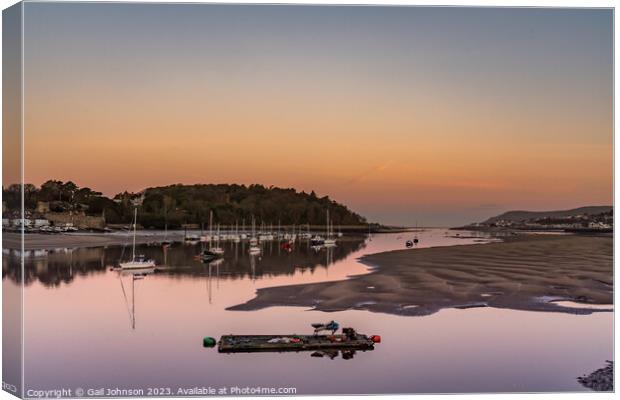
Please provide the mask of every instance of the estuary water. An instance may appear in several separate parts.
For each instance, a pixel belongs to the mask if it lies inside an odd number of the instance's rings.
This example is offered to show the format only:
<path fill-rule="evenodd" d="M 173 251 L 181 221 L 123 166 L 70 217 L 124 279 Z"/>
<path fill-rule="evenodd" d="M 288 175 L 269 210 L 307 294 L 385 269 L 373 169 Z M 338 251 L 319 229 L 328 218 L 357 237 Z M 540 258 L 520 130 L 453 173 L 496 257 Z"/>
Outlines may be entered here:
<path fill-rule="evenodd" d="M 358 310 L 327 313 L 296 307 L 274 307 L 256 311 L 230 311 L 226 308 L 251 300 L 257 288 L 343 279 L 369 270 L 357 260 L 363 255 L 402 248 L 414 232 L 343 237 L 335 248 L 315 250 L 303 241 L 288 252 L 275 241 L 263 243 L 261 256 L 249 256 L 247 243 L 223 243 L 225 259 L 207 265 L 194 258 L 201 251 L 201 244 L 176 243 L 167 249 L 157 246 L 139 246 L 138 252 L 155 259 L 162 270 L 139 279 L 110 269 L 130 257 L 130 246 L 68 249 L 28 252 L 25 264 L 24 344 L 25 390 L 80 389 L 94 396 L 139 394 L 146 395 L 204 395 L 208 393 L 257 394 L 256 389 L 303 394 L 515 392 L 587 391 L 575 378 L 604 366 L 613 353 L 613 313 L 578 315 L 485 308 L 444 310 L 426 317 L 405 317 Z M 310 352 L 289 353 L 222 354 L 202 346 L 202 337 L 235 334 L 312 333 L 311 323 L 333 320 L 364 333 L 381 335 L 382 341 L 374 350 L 347 355 L 312 357 Z M 428 229 L 417 233 L 420 247 L 463 245 L 490 240 L 474 233 L 461 232 L 459 237 L 445 229 Z M 14 252 L 5 251 L 3 258 L 3 290 L 15 290 L 20 260 Z"/>

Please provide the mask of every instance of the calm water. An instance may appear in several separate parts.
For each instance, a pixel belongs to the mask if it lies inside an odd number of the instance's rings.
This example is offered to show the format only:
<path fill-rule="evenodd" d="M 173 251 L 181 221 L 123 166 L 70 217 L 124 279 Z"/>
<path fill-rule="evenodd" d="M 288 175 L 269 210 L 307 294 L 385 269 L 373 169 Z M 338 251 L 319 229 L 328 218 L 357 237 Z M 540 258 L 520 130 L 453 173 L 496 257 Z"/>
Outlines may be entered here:
<path fill-rule="evenodd" d="M 229 311 L 225 308 L 250 300 L 258 288 L 297 283 L 344 279 L 350 275 L 366 273 L 367 268 L 356 260 L 364 254 L 399 249 L 412 234 L 387 234 L 343 239 L 335 249 L 316 252 L 303 243 L 290 253 L 280 249 L 276 242 L 264 244 L 262 257 L 249 257 L 246 245 L 227 243 L 225 260 L 208 266 L 194 259 L 201 245 L 175 244 L 165 252 L 159 247 L 142 246 L 139 251 L 171 269 L 136 280 L 108 268 L 129 257 L 132 249 L 120 247 L 61 250 L 32 253 L 26 261 L 25 320 L 25 389 L 76 388 L 110 388 L 133 389 L 153 387 L 171 388 L 174 395 L 178 388 L 207 387 L 295 387 L 298 394 L 319 394 L 541 391 L 586 391 L 574 378 L 604 366 L 605 360 L 612 357 L 613 314 L 575 315 L 490 309 L 445 310 L 426 317 L 404 317 L 360 311 L 326 313 L 291 307 L 276 307 L 253 312 Z M 202 338 L 207 335 L 217 337 L 223 334 L 311 333 L 310 323 L 333 319 L 366 334 L 381 334 L 383 341 L 372 351 L 356 353 L 352 359 L 311 357 L 309 353 L 219 354 L 216 349 L 202 349 Z M 420 247 L 468 244 L 481 239 L 448 237 L 446 230 L 434 229 L 419 233 Z M 14 255 L 3 254 L 5 290 L 14 290 Z"/>

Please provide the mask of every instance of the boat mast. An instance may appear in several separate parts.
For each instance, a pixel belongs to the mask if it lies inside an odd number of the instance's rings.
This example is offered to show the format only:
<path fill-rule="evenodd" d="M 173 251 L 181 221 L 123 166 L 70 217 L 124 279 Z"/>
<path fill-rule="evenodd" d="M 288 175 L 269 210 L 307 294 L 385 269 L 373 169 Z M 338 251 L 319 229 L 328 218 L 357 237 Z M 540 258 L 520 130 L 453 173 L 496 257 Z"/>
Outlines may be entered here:
<path fill-rule="evenodd" d="M 164 202 L 164 209 L 165 223 L 165 227 L 164 242 L 167 238 L 167 208 Z"/>
<path fill-rule="evenodd" d="M 327 210 L 326 225 L 326 235 L 328 239 L 329 237 L 329 226 L 330 222 L 329 213 L 329 209 Z"/>
<path fill-rule="evenodd" d="M 213 212 L 214 211 L 210 210 L 209 230 L 210 240 L 213 240 Z"/>
<path fill-rule="evenodd" d="M 134 232 L 133 237 L 132 256 L 132 261 L 135 261 L 135 255 L 136 239 L 136 235 L 137 215 L 137 205 L 134 210 Z"/>

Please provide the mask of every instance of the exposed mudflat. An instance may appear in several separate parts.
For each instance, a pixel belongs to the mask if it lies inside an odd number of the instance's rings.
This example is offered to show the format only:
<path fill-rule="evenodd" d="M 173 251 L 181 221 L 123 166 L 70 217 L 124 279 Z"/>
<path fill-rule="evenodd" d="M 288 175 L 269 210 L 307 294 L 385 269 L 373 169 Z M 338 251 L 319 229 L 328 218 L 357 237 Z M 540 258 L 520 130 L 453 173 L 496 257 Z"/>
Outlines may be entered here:
<path fill-rule="evenodd" d="M 232 310 L 254 310 L 272 306 L 302 306 L 324 311 L 338 311 L 350 309 L 361 309 L 392 314 L 418 316 L 432 314 L 444 308 L 490 307 L 537 311 L 552 311 L 579 314 L 613 311 L 613 239 L 609 237 L 595 237 L 564 235 L 520 235 L 505 242 L 497 243 L 393 251 L 365 256 L 360 260 L 373 268 L 368 274 L 354 276 L 342 281 L 265 288 L 257 290 L 256 297 L 246 303 L 228 308 Z M 579 302 L 579 307 L 568 304 L 555 302 Z"/>

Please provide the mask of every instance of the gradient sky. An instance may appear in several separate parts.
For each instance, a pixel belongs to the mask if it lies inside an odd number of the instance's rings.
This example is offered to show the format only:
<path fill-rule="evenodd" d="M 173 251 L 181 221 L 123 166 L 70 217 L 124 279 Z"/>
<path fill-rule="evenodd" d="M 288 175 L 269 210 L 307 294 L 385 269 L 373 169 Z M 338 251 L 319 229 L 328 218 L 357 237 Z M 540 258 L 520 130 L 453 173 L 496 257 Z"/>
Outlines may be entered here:
<path fill-rule="evenodd" d="M 170 183 L 256 183 L 316 191 L 318 195 L 329 195 L 374 221 L 396 224 L 451 225 L 477 221 L 509 209 L 561 209 L 612 202 L 612 129 L 613 13 L 609 10 L 382 7 L 25 3 L 25 179 L 37 185 L 50 178 L 69 180 L 110 194 Z"/>

